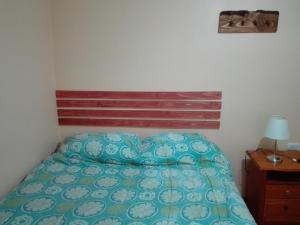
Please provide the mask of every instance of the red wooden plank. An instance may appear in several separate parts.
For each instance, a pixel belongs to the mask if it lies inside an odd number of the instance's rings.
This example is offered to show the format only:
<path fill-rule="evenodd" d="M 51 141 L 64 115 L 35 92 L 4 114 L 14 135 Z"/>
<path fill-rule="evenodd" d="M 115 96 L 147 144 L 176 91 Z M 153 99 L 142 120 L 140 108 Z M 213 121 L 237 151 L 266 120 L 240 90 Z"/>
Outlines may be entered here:
<path fill-rule="evenodd" d="M 76 107 L 83 108 L 95 108 L 99 107 L 120 108 L 148 108 L 171 109 L 197 109 L 216 110 L 221 109 L 221 102 L 217 101 L 212 102 L 206 101 L 201 102 L 197 101 L 127 101 L 107 100 L 57 100 L 57 107 L 60 108 Z"/>
<path fill-rule="evenodd" d="M 220 121 L 191 121 L 169 120 L 136 120 L 114 119 L 95 119 L 63 118 L 59 118 L 59 125 L 70 126 L 98 126 L 121 127 L 146 127 L 161 128 L 192 129 L 219 129 L 220 125 Z"/>
<path fill-rule="evenodd" d="M 115 91 L 78 91 L 56 90 L 56 98 L 83 98 L 106 99 L 165 99 L 188 100 L 220 100 L 222 96 L 222 92 L 217 91 L 187 92 L 137 92 Z"/>
<path fill-rule="evenodd" d="M 220 119 L 220 111 L 157 111 L 135 110 L 86 110 L 62 109 L 58 109 L 58 116 L 61 117 L 88 117 L 86 118 L 93 117 L 116 117 L 139 118 L 171 118 L 192 119 Z"/>

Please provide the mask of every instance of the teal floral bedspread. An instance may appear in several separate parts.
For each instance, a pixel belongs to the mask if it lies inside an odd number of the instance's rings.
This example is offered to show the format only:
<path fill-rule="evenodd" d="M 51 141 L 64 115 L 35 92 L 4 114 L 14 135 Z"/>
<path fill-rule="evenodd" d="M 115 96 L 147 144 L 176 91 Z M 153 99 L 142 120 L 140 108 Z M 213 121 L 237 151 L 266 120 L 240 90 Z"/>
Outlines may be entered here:
<path fill-rule="evenodd" d="M 65 140 L 57 151 L 31 172 L 21 184 L 0 202 L 0 224 L 25 225 L 60 225 L 64 224 L 75 225 L 215 225 L 251 225 L 255 223 L 240 195 L 232 178 L 230 163 L 216 145 L 210 142 L 204 137 L 198 134 L 187 134 L 169 133 L 153 136 L 140 141 L 139 137 L 133 134 L 123 133 L 96 133 L 76 135 Z"/>

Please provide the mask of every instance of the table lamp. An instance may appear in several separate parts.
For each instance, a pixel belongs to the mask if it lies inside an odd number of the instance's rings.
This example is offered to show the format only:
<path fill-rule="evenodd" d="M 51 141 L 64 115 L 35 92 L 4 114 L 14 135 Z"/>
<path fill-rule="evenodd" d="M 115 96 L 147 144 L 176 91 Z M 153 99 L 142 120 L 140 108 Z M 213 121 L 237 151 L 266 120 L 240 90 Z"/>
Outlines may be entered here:
<path fill-rule="evenodd" d="M 265 133 L 265 137 L 276 140 L 275 141 L 275 148 L 274 146 L 273 154 L 267 156 L 267 160 L 274 163 L 278 163 L 282 162 L 282 157 L 276 155 L 277 147 L 277 141 L 280 140 L 287 140 L 289 137 L 288 123 L 287 119 L 281 116 L 271 116 L 268 122 L 268 124 Z"/>

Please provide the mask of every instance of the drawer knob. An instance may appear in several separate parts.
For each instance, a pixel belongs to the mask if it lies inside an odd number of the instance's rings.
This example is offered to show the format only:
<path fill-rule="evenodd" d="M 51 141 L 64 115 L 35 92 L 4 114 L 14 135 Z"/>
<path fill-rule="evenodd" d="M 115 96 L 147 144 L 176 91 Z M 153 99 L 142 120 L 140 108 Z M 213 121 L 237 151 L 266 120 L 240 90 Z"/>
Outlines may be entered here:
<path fill-rule="evenodd" d="M 285 193 L 285 194 L 287 197 L 290 196 L 291 193 L 290 190 L 286 190 Z"/>
<path fill-rule="evenodd" d="M 283 208 L 284 210 L 288 210 L 288 206 L 284 206 Z"/>

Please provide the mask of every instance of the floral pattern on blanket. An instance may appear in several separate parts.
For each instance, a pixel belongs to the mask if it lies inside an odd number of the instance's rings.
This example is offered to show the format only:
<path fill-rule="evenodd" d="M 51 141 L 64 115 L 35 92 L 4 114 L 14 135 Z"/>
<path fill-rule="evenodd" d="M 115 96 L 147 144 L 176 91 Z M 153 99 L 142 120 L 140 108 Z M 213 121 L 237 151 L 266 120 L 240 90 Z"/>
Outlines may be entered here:
<path fill-rule="evenodd" d="M 121 225 L 125 224 L 138 225 L 148 224 L 161 225 L 198 225 L 202 224 L 221 225 L 246 224 L 251 225 L 255 223 L 239 194 L 231 177 L 222 175 L 222 170 L 215 168 L 213 164 L 207 164 L 204 168 L 193 165 L 171 165 L 153 166 L 106 164 L 88 162 L 74 164 L 65 159 L 61 153 L 56 153 L 37 168 L 12 192 L 0 202 L 0 224 L 27 225 L 33 224 L 44 225 L 58 225 L 62 224 L 79 225 Z"/>
<path fill-rule="evenodd" d="M 216 146 L 197 136 L 170 134 L 145 140 L 141 152 L 137 149 L 131 150 L 131 146 L 138 146 L 139 144 L 132 136 L 126 137 L 116 134 L 101 135 L 100 139 L 93 134 L 89 140 L 89 134 L 82 134 L 65 141 L 57 153 L 52 155 L 29 174 L 24 181 L 9 194 L 0 201 L 0 224 L 27 225 L 152 225 L 254 225 L 255 223 L 239 193 L 232 178 L 230 163 L 219 150 Z M 113 156 L 114 160 L 109 160 L 109 155 Z M 105 160 L 100 159 L 104 154 Z"/>

